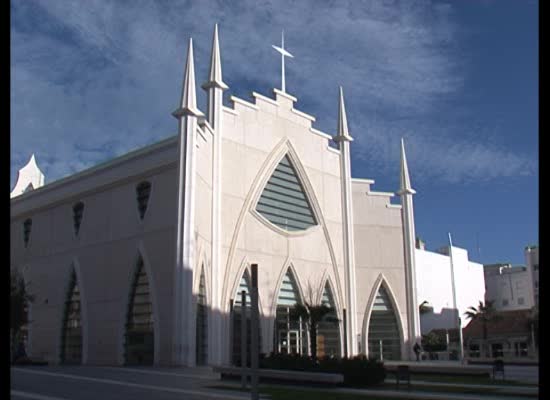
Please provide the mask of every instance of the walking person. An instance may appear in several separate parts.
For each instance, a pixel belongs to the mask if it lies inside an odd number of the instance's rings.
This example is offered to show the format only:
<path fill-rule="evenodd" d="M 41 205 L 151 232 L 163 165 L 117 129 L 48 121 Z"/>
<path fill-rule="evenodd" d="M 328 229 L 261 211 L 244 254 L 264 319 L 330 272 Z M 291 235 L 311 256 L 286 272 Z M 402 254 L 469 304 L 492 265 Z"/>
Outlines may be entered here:
<path fill-rule="evenodd" d="M 421 347 L 418 343 L 418 342 L 414 344 L 413 350 L 416 356 L 416 360 L 417 362 L 420 361 L 419 357 L 420 355 Z"/>

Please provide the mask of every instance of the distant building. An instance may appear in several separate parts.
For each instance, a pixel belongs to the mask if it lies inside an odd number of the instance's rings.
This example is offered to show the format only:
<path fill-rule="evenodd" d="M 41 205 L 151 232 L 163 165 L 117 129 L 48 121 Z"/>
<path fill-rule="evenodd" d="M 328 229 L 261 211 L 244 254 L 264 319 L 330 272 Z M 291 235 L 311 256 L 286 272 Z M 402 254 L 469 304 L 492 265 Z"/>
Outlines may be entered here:
<path fill-rule="evenodd" d="M 538 307 L 539 282 L 539 246 L 526 246 L 525 251 L 526 266 L 528 271 L 532 274 L 533 285 L 534 302 Z"/>
<path fill-rule="evenodd" d="M 484 270 L 486 287 L 485 299 L 492 302 L 495 309 L 500 311 L 525 310 L 532 308 L 535 302 L 535 298 L 533 290 L 533 281 L 532 274 L 527 266 L 513 266 L 510 264 L 489 264 L 484 266 Z"/>
<path fill-rule="evenodd" d="M 469 307 L 476 306 L 484 299 L 485 289 L 483 266 L 469 260 L 467 250 L 457 247 L 444 247 L 435 252 L 425 251 L 425 245 L 421 240 L 417 240 L 417 248 L 415 252 L 417 280 L 417 301 L 419 305 L 423 303 L 428 306 L 421 309 L 420 314 L 421 333 L 426 334 L 435 329 L 450 329 L 457 328 L 457 310 L 463 327 L 469 322 L 464 318 L 464 314 Z M 456 308 L 453 300 L 453 289 L 451 269 L 451 254 L 453 263 L 456 298 Z"/>
<path fill-rule="evenodd" d="M 513 311 L 503 311 L 497 312 L 495 319 L 487 323 L 487 341 L 484 340 L 483 333 L 483 322 L 480 320 L 474 320 L 463 329 L 465 355 L 469 358 L 495 358 L 508 359 L 535 358 L 537 353 L 533 344 L 538 342 L 535 336 L 536 331 L 530 318 L 531 314 L 529 310 L 515 310 Z"/>

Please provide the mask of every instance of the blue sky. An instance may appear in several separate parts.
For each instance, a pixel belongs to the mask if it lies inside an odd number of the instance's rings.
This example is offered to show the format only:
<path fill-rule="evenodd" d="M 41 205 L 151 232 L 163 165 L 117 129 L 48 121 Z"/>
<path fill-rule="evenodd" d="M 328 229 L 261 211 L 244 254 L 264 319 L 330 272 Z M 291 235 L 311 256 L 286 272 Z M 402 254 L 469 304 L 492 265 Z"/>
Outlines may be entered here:
<path fill-rule="evenodd" d="M 225 93 L 249 100 L 252 90 L 272 97 L 272 88 L 280 86 L 280 58 L 270 45 L 280 43 L 281 29 L 285 30 L 285 46 L 296 57 L 287 62 L 286 90 L 298 98 L 296 108 L 318 117 L 314 127 L 332 135 L 336 128 L 338 85 L 344 88 L 349 127 L 352 135 L 352 176 L 375 179 L 374 190 L 397 191 L 399 183 L 399 139 L 404 136 L 413 187 L 418 191 L 415 200 L 416 231 L 431 251 L 447 243 L 447 232 L 452 232 L 454 244 L 469 250 L 471 259 L 484 263 L 501 262 L 524 263 L 523 247 L 538 242 L 539 173 L 538 162 L 538 2 L 526 0 L 398 1 L 121 1 L 26 1 L 11 1 L 11 187 L 19 170 L 34 152 L 48 183 L 177 133 L 177 121 L 169 114 L 175 109 L 180 95 L 188 37 L 194 38 L 197 85 L 206 80 L 213 25 L 219 23 L 224 80 L 231 88 Z M 199 89 L 199 107 L 205 109 L 205 94 Z"/>

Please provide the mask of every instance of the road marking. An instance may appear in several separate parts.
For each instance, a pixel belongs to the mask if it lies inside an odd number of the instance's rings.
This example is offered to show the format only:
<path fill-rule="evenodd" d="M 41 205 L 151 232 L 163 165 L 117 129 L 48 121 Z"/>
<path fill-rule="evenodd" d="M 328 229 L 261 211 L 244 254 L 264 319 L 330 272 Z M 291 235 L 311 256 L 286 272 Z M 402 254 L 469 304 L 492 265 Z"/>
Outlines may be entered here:
<path fill-rule="evenodd" d="M 145 389 L 187 394 L 191 395 L 202 396 L 210 398 L 217 398 L 231 400 L 242 400 L 250 398 L 248 394 L 244 394 L 241 396 L 210 391 L 204 391 L 183 389 L 150 385 L 132 383 L 123 381 L 100 378 L 94 378 L 68 374 L 48 372 L 17 368 L 12 368 L 12 371 L 15 371 L 40 375 L 60 377 L 71 379 L 102 383 Z"/>
<path fill-rule="evenodd" d="M 145 373 L 151 374 L 171 376 L 185 377 L 190 378 L 197 379 L 214 380 L 218 380 L 218 378 L 213 376 L 203 376 L 196 374 L 187 374 L 183 373 L 165 372 L 157 371 L 141 369 L 121 367 L 100 367 L 103 369 L 107 369 L 117 371 L 125 371 Z"/>
<path fill-rule="evenodd" d="M 11 395 L 21 397 L 38 400 L 68 400 L 65 398 L 53 397 L 32 393 L 13 390 L 11 390 Z"/>

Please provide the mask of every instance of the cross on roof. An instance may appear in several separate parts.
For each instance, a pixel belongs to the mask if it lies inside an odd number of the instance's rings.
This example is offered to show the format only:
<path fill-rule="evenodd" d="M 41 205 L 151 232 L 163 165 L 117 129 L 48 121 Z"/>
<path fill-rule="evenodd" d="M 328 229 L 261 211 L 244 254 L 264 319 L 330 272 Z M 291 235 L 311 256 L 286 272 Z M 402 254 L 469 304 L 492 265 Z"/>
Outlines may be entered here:
<path fill-rule="evenodd" d="M 284 29 L 282 32 L 282 40 L 281 47 L 276 46 L 272 45 L 273 48 L 281 54 L 281 88 L 282 92 L 286 93 L 285 86 L 285 56 L 293 58 L 295 57 L 287 51 L 284 47 Z"/>

